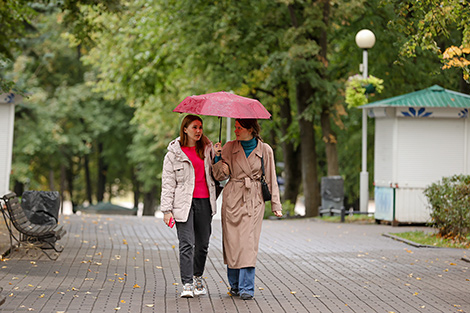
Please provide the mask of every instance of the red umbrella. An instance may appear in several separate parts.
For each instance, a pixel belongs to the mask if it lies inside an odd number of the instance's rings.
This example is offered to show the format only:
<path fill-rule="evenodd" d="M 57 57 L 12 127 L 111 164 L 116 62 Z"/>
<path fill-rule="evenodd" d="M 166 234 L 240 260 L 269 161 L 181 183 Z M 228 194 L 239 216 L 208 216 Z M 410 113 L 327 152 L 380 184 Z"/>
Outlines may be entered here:
<path fill-rule="evenodd" d="M 223 117 L 247 119 L 269 119 L 271 115 L 258 100 L 245 97 L 222 91 L 213 93 L 197 95 L 186 97 L 172 112 L 186 113 Z M 219 142 L 220 140 L 220 130 L 219 132 Z"/>

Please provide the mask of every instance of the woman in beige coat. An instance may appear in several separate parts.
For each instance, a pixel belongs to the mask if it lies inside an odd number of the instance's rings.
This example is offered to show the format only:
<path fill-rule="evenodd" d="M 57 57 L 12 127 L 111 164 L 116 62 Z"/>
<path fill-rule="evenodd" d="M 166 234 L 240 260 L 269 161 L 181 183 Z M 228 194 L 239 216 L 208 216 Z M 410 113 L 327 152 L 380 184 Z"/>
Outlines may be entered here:
<path fill-rule="evenodd" d="M 216 143 L 214 147 L 216 152 L 215 163 L 213 167 L 213 173 L 216 180 L 223 180 L 229 178 L 223 193 L 222 214 L 223 248 L 224 262 L 227 266 L 227 273 L 232 295 L 239 295 L 244 301 L 254 298 L 254 291 L 255 269 L 263 217 L 265 209 L 265 203 L 262 195 L 260 178 L 262 174 L 261 163 L 264 159 L 265 178 L 272 195 L 272 210 L 276 216 L 281 217 L 282 212 L 276 175 L 274 157 L 272 148 L 260 139 L 260 127 L 256 119 L 237 119 L 235 123 L 235 130 L 236 140 L 227 142 L 221 150 L 221 143 Z"/>

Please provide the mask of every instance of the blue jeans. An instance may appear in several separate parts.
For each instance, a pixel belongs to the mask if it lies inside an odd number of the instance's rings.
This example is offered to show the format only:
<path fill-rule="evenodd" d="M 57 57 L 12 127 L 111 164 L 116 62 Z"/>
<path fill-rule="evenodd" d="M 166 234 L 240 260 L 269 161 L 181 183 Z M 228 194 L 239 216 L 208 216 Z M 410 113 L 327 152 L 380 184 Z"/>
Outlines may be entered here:
<path fill-rule="evenodd" d="M 249 267 L 238 269 L 232 269 L 227 266 L 227 274 L 230 285 L 232 289 L 239 291 L 240 295 L 245 293 L 250 295 L 254 297 L 254 291 L 255 271 L 255 267 Z"/>
<path fill-rule="evenodd" d="M 176 222 L 177 231 L 179 242 L 180 266 L 180 271 L 182 283 L 184 284 L 193 282 L 193 276 L 202 276 L 204 270 L 208 252 L 209 243 L 211 232 L 212 212 L 209 198 L 193 198 L 187 222 Z"/>

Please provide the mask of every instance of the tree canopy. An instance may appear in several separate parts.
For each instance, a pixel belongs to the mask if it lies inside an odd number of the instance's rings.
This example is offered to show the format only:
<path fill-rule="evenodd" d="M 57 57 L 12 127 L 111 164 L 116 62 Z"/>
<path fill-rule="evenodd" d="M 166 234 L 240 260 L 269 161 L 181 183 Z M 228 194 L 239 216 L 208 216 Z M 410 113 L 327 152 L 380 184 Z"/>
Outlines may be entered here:
<path fill-rule="evenodd" d="M 459 21 L 468 18 L 467 7 L 448 1 L 436 12 L 432 2 L 365 1 L 359 0 L 338 2 L 294 0 L 187 1 L 181 0 L 158 1 L 138 0 L 129 2 L 88 0 L 78 1 L 9 1 L 15 8 L 0 11 L 10 37 L 0 39 L 1 66 L 6 70 L 2 73 L 2 90 L 10 90 L 14 85 L 30 94 L 30 99 L 17 107 L 13 179 L 18 183 L 38 187 L 58 183 L 77 204 L 103 200 L 103 194 L 122 190 L 131 191 L 146 203 L 146 214 L 152 214 L 160 191 L 162 162 L 168 142 L 178 135 L 180 115 L 171 111 L 186 96 L 223 90 L 259 99 L 273 115 L 272 121 L 262 121 L 262 136 L 275 150 L 279 173 L 286 181 L 283 201 L 295 202 L 299 194 L 304 196 L 308 215 L 315 216 L 320 202 L 319 183 L 322 176 L 341 175 L 345 181 L 346 205 L 357 206 L 361 149 L 361 111 L 345 105 L 345 84 L 348 78 L 357 74 L 362 55 L 353 38 L 362 27 L 372 29 L 378 41 L 369 52 L 369 73 L 383 81 L 383 92 L 372 99 L 380 99 L 428 87 L 434 83 L 455 90 L 461 89 L 458 70 L 453 68 L 443 72 L 440 47 L 462 47 L 460 56 L 467 54 L 468 25 Z M 216 140 L 219 126 L 217 118 L 205 117 L 204 130 L 210 139 Z M 370 120 L 368 142 L 372 144 L 373 126 Z M 373 144 L 368 146 L 368 159 L 373 160 Z M 373 165 L 370 161 L 368 172 L 373 173 Z M 451 15 L 440 18 L 444 11 Z M 447 9 L 456 5 L 456 11 Z"/>

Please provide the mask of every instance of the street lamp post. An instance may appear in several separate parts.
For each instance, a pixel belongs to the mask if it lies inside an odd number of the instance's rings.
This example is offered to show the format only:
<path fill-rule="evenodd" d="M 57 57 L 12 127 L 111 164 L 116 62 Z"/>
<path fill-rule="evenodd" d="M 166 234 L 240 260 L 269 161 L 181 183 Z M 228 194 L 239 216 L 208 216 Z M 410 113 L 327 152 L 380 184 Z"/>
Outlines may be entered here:
<path fill-rule="evenodd" d="M 367 109 L 362 109 L 362 170 L 360 174 L 360 212 L 368 212 L 369 189 L 368 188 L 369 175 L 367 171 Z M 363 56 L 362 71 L 364 79 L 368 77 L 368 50 L 374 46 L 376 40 L 375 36 L 373 32 L 367 29 L 364 29 L 359 31 L 356 35 L 355 40 L 359 48 L 363 49 Z"/>

